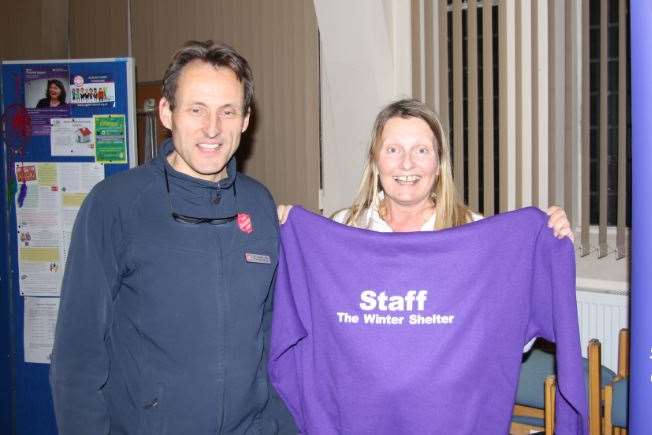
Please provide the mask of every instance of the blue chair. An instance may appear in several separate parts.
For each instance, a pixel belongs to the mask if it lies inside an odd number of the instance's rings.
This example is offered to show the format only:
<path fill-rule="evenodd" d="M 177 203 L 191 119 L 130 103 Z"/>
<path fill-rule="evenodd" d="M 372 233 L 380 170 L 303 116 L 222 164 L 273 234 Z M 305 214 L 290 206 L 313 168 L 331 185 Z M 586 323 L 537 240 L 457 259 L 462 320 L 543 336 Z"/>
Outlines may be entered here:
<path fill-rule="evenodd" d="M 554 354 L 540 349 L 533 349 L 525 358 L 522 364 L 514 410 L 511 432 L 513 434 L 526 434 L 533 430 L 545 431 L 546 434 L 552 434 L 554 430 L 555 366 Z M 590 435 L 599 435 L 601 423 L 601 405 L 600 394 L 601 388 L 611 382 L 615 375 L 613 371 L 601 365 L 600 350 L 600 342 L 594 339 L 589 342 L 588 349 L 588 358 L 583 359 L 585 378 L 589 402 Z"/>
<path fill-rule="evenodd" d="M 604 388 L 604 435 L 623 435 L 627 433 L 626 429 L 628 426 L 628 398 L 629 352 L 629 334 L 627 329 L 623 329 L 619 332 L 618 371 L 616 378 Z"/>
<path fill-rule="evenodd" d="M 604 413 L 605 435 L 614 435 L 627 434 L 626 429 L 628 426 L 628 378 L 623 378 L 613 382 L 605 387 L 604 393 L 605 411 Z"/>
<path fill-rule="evenodd" d="M 550 402 L 550 398 L 554 399 L 554 380 L 555 366 L 554 355 L 539 349 L 534 349 L 525 356 L 521 368 L 510 434 L 526 434 L 533 430 L 545 431 L 545 412 L 555 408 Z"/>

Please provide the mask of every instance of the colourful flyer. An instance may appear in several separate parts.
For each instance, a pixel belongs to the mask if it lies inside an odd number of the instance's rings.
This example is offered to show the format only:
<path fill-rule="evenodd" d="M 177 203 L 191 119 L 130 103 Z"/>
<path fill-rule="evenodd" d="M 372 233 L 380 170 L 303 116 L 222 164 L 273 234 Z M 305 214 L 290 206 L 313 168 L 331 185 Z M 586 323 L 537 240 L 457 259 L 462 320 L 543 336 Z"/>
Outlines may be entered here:
<path fill-rule="evenodd" d="M 116 100 L 115 91 L 115 84 L 111 74 L 107 73 L 96 73 L 94 74 L 75 74 L 71 81 L 70 86 L 71 98 L 70 103 L 79 107 L 100 106 L 111 106 L 115 107 Z"/>
<path fill-rule="evenodd" d="M 96 140 L 96 161 L 102 163 L 127 163 L 126 132 L 125 115 L 94 115 L 94 121 Z"/>

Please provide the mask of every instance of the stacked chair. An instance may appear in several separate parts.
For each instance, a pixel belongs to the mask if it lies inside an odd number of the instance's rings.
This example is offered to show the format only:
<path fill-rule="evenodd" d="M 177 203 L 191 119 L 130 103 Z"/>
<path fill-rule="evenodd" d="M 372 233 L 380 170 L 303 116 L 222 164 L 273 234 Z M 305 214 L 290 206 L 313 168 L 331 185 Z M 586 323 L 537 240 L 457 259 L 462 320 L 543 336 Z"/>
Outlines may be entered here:
<path fill-rule="evenodd" d="M 555 369 L 554 354 L 535 348 L 525 355 L 521 368 L 518 387 L 510 433 L 514 435 L 530 434 L 532 430 L 545 431 L 546 435 L 551 435 L 554 427 Z"/>
<path fill-rule="evenodd" d="M 537 431 L 550 435 L 554 434 L 555 365 L 553 353 L 535 348 L 525 356 L 522 364 L 510 433 L 514 435 L 528 434 Z M 615 378 L 616 374 L 606 367 L 601 365 L 600 342 L 594 339 L 588 343 L 588 358 L 584 359 L 585 382 L 587 386 L 589 411 L 589 434 L 594 435 L 601 435 L 601 389 L 611 383 Z"/>
<path fill-rule="evenodd" d="M 618 364 L 618 373 L 611 383 L 607 384 L 604 389 L 604 435 L 627 435 L 628 393 L 629 361 L 629 333 L 627 329 L 622 329 L 619 333 Z"/>

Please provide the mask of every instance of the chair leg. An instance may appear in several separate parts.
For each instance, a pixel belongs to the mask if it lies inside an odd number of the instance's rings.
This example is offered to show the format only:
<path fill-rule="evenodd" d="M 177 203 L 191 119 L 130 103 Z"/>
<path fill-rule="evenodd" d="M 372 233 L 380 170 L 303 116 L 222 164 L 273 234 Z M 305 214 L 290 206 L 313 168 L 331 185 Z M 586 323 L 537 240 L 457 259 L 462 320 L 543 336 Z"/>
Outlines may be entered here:
<path fill-rule="evenodd" d="M 614 433 L 613 424 L 612 408 L 613 402 L 613 388 L 611 384 L 605 385 L 604 394 L 604 435 L 611 435 Z"/>
<path fill-rule="evenodd" d="M 623 378 L 629 375 L 629 330 L 625 328 L 620 330 L 619 334 L 618 359 L 618 376 Z"/>
<path fill-rule="evenodd" d="M 556 392 L 555 384 L 556 380 L 554 375 L 549 375 L 551 376 L 546 377 L 544 387 L 544 397 L 545 403 L 544 407 L 545 413 L 544 419 L 545 423 L 545 435 L 554 435 L 555 409 L 555 390 Z"/>
<path fill-rule="evenodd" d="M 601 379 L 601 367 L 600 344 L 599 340 L 593 339 L 589 341 L 588 349 L 589 371 L 589 433 L 592 435 L 600 435 L 601 429 L 600 401 Z"/>

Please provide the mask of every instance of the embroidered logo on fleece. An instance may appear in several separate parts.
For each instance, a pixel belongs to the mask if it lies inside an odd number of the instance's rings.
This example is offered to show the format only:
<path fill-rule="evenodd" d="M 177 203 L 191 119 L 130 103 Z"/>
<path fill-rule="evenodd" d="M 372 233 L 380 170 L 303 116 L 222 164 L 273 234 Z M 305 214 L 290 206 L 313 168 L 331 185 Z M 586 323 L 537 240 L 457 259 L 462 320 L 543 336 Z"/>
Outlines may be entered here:
<path fill-rule="evenodd" d="M 238 213 L 237 218 L 237 223 L 240 230 L 247 234 L 249 234 L 253 232 L 253 228 L 250 215 L 246 213 Z"/>

